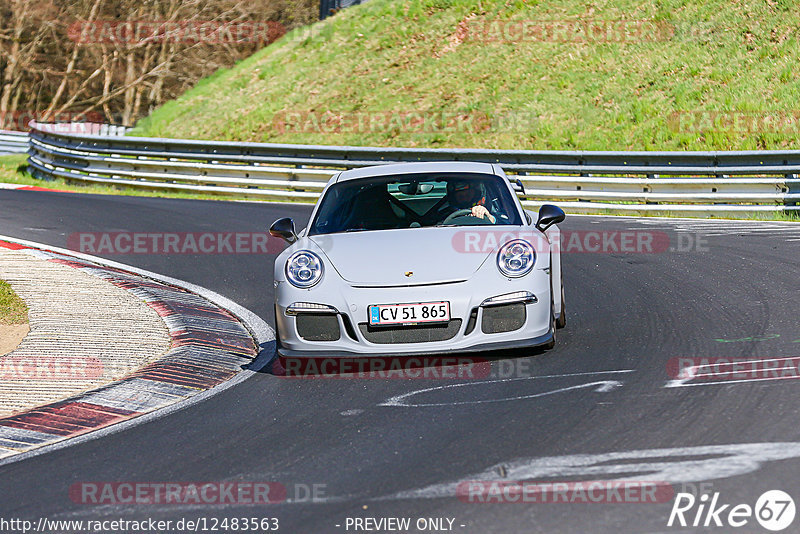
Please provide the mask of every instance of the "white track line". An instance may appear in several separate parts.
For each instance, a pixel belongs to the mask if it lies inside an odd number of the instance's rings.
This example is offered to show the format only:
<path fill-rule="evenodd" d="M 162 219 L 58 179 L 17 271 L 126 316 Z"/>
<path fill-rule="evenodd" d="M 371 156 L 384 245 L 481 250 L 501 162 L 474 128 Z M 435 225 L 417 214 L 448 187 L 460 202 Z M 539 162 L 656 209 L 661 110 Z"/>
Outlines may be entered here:
<path fill-rule="evenodd" d="M 615 374 L 632 372 L 635 370 L 630 369 L 626 370 L 619 370 L 549 375 L 510 378 L 451 384 L 420 389 L 391 397 L 378 406 L 423 407 L 476 404 L 535 398 L 565 391 L 597 386 L 596 392 L 605 392 L 610 391 L 622 385 L 621 382 L 609 380 L 595 382 L 568 387 L 552 391 L 522 396 L 472 401 L 456 401 L 441 403 L 407 404 L 405 400 L 409 397 L 419 394 L 458 387 L 473 386 L 494 383 L 500 383 L 524 380 L 556 378 L 583 376 L 590 376 L 602 374 Z"/>

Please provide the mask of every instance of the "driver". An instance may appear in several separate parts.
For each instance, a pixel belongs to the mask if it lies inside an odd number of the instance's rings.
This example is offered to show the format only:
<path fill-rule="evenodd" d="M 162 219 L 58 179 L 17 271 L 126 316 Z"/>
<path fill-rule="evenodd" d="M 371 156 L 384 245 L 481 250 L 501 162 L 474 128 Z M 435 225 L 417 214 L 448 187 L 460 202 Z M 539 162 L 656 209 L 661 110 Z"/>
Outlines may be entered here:
<path fill-rule="evenodd" d="M 480 219 L 486 217 L 493 225 L 496 221 L 496 219 L 485 206 L 485 196 L 482 195 L 480 184 L 473 180 L 452 180 L 447 183 L 447 200 L 450 208 L 452 208 L 452 213 L 464 209 L 470 209 L 472 216 Z"/>

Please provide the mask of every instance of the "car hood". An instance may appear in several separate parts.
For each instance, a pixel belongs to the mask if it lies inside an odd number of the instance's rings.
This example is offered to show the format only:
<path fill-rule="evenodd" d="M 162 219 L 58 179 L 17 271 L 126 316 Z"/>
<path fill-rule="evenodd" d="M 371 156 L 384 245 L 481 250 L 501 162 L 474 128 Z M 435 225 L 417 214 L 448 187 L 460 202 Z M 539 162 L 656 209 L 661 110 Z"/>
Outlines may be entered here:
<path fill-rule="evenodd" d="M 458 245 L 465 231 L 469 231 L 471 227 L 439 227 L 357 232 L 309 236 L 311 240 L 322 250 L 341 277 L 350 283 L 369 286 L 402 286 L 464 281 L 476 272 L 493 250 L 464 252 Z"/>

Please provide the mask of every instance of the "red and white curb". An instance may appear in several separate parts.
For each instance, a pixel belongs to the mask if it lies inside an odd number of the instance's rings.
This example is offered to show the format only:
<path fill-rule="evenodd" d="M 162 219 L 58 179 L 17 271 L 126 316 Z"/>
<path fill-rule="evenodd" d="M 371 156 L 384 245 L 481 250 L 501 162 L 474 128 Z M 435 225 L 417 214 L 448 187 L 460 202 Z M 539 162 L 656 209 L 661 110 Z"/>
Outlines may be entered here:
<path fill-rule="evenodd" d="M 24 190 L 35 191 L 63 192 L 74 192 L 70 191 L 54 189 L 28 185 L 9 183 L 0 183 L 0 189 Z"/>
<path fill-rule="evenodd" d="M 115 382 L 61 401 L 41 406 L 0 419 L 0 463 L 17 458 L 20 454 L 85 435 L 101 429 L 143 416 L 172 405 L 178 405 L 192 398 L 204 398 L 212 391 L 227 383 L 239 382 L 235 379 L 245 369 L 257 368 L 253 362 L 267 343 L 274 341 L 274 332 L 251 312 L 212 292 L 187 283 L 112 262 L 35 243 L 0 236 L 0 247 L 21 250 L 40 258 L 73 267 L 131 292 L 151 306 L 166 323 L 171 339 L 171 349 L 160 359 Z M 267 359 L 272 355 L 263 355 L 259 360 Z"/>

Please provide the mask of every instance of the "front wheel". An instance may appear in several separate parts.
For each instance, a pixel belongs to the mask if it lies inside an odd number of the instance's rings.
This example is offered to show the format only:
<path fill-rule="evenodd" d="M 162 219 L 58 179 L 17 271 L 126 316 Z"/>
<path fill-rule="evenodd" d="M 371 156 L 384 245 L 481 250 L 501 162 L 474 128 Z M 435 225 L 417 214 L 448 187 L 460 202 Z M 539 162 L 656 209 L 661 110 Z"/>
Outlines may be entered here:
<path fill-rule="evenodd" d="M 550 341 L 544 345 L 546 349 L 551 349 L 555 346 L 556 342 L 556 335 L 557 323 L 555 318 L 554 309 L 554 304 L 553 299 L 551 296 L 550 309 L 550 330 L 552 333 L 552 337 Z"/>
<path fill-rule="evenodd" d="M 562 281 L 560 290 L 561 292 L 561 299 L 560 314 L 556 322 L 556 326 L 560 329 L 565 327 L 567 322 L 566 317 L 565 297 L 564 292 L 563 282 Z"/>

